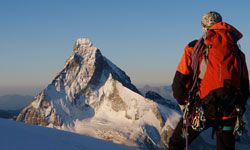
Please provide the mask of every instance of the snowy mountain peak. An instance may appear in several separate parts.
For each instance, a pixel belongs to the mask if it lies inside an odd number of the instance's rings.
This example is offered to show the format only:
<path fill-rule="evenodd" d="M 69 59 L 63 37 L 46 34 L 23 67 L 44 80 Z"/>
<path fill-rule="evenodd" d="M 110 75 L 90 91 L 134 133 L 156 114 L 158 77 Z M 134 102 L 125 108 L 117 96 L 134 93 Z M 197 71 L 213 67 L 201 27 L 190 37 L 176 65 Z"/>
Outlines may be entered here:
<path fill-rule="evenodd" d="M 132 84 L 130 78 L 122 70 L 101 54 L 100 50 L 95 47 L 88 38 L 81 38 L 75 41 L 74 49 L 71 55 L 67 61 L 63 69 L 41 93 L 35 97 L 34 101 L 28 106 L 22 110 L 17 119 L 17 120 L 32 124 L 53 127 L 60 129 L 87 135 L 133 146 L 143 146 L 147 145 L 159 147 L 164 146 L 164 140 L 162 136 L 166 125 L 171 123 L 165 123 L 168 117 L 172 115 L 179 116 L 171 109 L 167 108 L 147 99 L 141 95 L 137 88 Z"/>
<path fill-rule="evenodd" d="M 74 46 L 73 47 L 74 50 L 76 51 L 82 48 L 88 48 L 92 46 L 93 46 L 91 42 L 88 38 L 78 38 L 75 42 Z"/>

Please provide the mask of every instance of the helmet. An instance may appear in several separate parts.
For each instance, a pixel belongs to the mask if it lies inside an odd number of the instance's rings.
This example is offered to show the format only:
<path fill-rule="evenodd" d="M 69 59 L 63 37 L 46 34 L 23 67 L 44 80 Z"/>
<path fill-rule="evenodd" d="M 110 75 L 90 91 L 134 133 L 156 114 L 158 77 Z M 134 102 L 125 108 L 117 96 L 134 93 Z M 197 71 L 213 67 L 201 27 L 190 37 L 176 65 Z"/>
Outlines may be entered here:
<path fill-rule="evenodd" d="M 221 15 L 217 12 L 213 11 L 209 11 L 211 12 L 205 13 L 202 17 L 202 22 L 201 20 L 202 28 L 203 32 L 207 32 L 210 27 L 215 24 L 222 21 L 222 19 Z"/>

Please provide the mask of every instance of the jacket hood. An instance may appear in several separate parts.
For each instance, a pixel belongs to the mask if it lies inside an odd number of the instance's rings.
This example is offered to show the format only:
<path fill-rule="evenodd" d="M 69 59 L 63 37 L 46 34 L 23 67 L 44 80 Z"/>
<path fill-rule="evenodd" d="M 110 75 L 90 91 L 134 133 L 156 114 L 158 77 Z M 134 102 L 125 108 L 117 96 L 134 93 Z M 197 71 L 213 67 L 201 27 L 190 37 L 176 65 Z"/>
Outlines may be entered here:
<path fill-rule="evenodd" d="M 233 38 L 235 41 L 236 42 L 242 38 L 243 36 L 241 32 L 236 29 L 236 28 L 229 24 L 225 22 L 220 22 L 218 23 L 217 23 L 210 27 L 209 30 L 227 30 L 231 33 L 232 33 Z"/>

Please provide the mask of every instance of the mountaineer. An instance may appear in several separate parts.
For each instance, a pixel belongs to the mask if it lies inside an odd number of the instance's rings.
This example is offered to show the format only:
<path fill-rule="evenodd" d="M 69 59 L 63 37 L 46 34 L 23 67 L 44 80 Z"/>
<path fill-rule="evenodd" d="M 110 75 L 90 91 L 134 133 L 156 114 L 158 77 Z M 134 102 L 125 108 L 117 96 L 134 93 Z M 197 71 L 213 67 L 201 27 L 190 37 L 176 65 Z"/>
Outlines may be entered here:
<path fill-rule="evenodd" d="M 218 12 L 210 11 L 202 16 L 201 26 L 202 25 L 203 36 L 199 40 L 195 40 L 191 42 L 185 47 L 183 55 L 177 67 L 172 86 L 174 96 L 180 105 L 183 111 L 183 117 L 179 122 L 169 142 L 169 150 L 182 150 L 186 147 L 188 150 L 188 145 L 203 131 L 211 127 L 213 128 L 213 134 L 216 133 L 216 139 L 217 150 L 235 150 L 235 137 L 242 134 L 244 123 L 241 117 L 245 111 L 245 105 L 249 95 L 249 86 L 248 71 L 244 54 L 241 50 L 237 42 L 244 36 L 233 26 L 223 21 L 221 16 Z"/>

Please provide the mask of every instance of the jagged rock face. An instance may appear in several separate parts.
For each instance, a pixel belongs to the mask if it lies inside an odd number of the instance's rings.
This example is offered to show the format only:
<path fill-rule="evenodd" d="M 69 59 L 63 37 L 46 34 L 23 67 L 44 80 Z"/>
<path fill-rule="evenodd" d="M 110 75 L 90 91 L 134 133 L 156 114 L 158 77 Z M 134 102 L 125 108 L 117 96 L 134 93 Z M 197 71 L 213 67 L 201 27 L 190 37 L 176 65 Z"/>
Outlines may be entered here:
<path fill-rule="evenodd" d="M 16 120 L 26 123 L 51 127 L 96 137 L 132 146 L 140 146 L 146 148 L 152 147 L 157 148 L 164 148 L 166 145 L 162 136 L 167 134 L 166 126 L 174 128 L 175 124 L 167 119 L 174 115 L 175 120 L 179 115 L 175 111 L 164 106 L 156 103 L 142 96 L 135 86 L 131 83 L 130 78 L 119 68 L 101 54 L 100 50 L 95 47 L 88 39 L 78 39 L 73 48 L 73 53 L 67 61 L 63 69 L 46 88 L 39 95 L 35 97 L 34 101 L 21 112 Z"/>
<path fill-rule="evenodd" d="M 42 92 L 35 98 L 35 102 L 37 101 L 40 103 L 38 107 L 35 107 L 32 105 L 33 103 L 21 111 L 17 118 L 17 121 L 23 121 L 27 123 L 36 125 L 49 126 L 47 125 L 52 124 L 55 126 L 61 126 L 61 123 L 58 117 L 55 112 L 52 108 L 50 103 L 46 101 L 44 97 L 44 93 Z"/>

